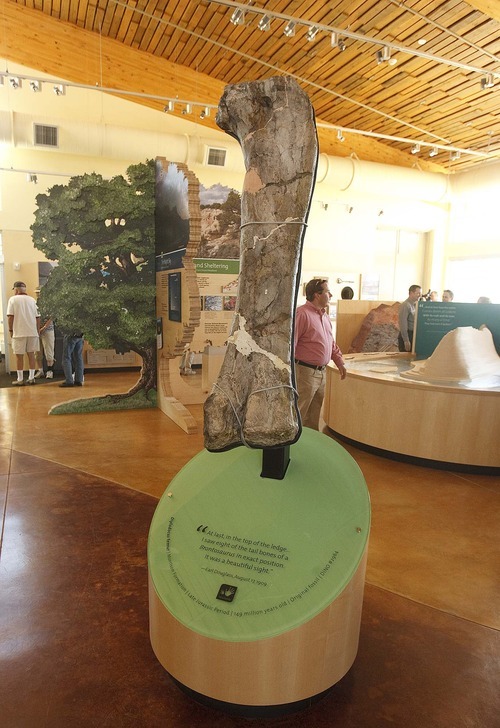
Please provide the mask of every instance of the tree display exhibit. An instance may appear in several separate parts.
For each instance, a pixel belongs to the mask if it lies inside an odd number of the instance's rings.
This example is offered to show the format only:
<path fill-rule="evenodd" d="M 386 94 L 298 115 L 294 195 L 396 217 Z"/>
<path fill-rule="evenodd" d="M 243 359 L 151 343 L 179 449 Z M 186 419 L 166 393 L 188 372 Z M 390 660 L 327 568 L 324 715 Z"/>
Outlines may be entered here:
<path fill-rule="evenodd" d="M 42 316 L 52 316 L 61 332 L 83 331 L 87 341 L 96 349 L 114 349 L 117 353 L 136 352 L 143 361 L 139 380 L 127 393 L 102 397 L 96 409 L 125 408 L 156 406 L 155 265 L 155 171 L 154 160 L 129 166 L 125 176 L 119 175 L 108 180 L 95 173 L 72 177 L 67 185 L 56 185 L 36 198 L 35 223 L 31 226 L 34 244 L 49 260 L 58 262 L 40 293 L 39 305 Z"/>

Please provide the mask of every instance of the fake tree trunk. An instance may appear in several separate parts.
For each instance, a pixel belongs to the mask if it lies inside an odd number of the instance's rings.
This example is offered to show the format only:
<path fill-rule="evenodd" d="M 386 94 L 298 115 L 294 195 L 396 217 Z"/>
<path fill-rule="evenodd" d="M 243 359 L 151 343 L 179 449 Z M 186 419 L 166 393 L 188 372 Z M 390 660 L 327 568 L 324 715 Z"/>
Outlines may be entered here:
<path fill-rule="evenodd" d="M 297 411 L 292 368 L 293 323 L 301 249 L 314 184 L 317 161 L 317 138 L 313 110 L 308 98 L 295 81 L 287 77 L 276 77 L 262 81 L 227 86 L 220 102 L 217 120 L 219 126 L 241 143 L 246 170 L 242 199 L 241 234 L 241 260 L 237 306 L 225 357 L 218 380 L 205 404 L 205 445 L 208 450 L 219 451 L 242 444 L 258 448 L 278 447 L 295 442 L 300 435 L 300 418 Z"/>
<path fill-rule="evenodd" d="M 107 402 L 117 402 L 132 397 L 138 392 L 142 390 L 147 395 L 149 391 L 156 388 L 156 342 L 149 346 L 139 347 L 130 345 L 130 349 L 142 357 L 142 364 L 138 381 L 125 393 L 111 394 L 105 396 Z"/>
<path fill-rule="evenodd" d="M 156 389 L 156 342 L 150 346 L 137 348 L 135 350 L 142 358 L 142 365 L 140 373 L 140 377 L 136 384 L 128 391 L 127 396 L 131 396 L 143 388 L 146 394 L 152 389 Z"/>

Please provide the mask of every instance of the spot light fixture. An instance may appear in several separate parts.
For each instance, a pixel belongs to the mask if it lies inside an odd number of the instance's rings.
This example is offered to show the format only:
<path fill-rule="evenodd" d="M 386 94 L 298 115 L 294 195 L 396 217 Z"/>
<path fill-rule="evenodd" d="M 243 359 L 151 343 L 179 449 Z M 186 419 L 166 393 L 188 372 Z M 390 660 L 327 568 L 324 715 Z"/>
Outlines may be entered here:
<path fill-rule="evenodd" d="M 419 143 L 415 143 L 410 150 L 411 154 L 415 154 L 419 153 L 421 148 Z"/>
<path fill-rule="evenodd" d="M 259 21 L 258 26 L 259 30 L 264 31 L 262 32 L 267 32 L 270 30 L 271 24 L 271 20 L 268 15 L 264 15 Z"/>
<path fill-rule="evenodd" d="M 438 150 L 436 147 L 432 147 L 430 151 L 429 152 L 429 157 L 434 157 L 438 155 Z"/>
<path fill-rule="evenodd" d="M 182 114 L 184 115 L 191 114 L 192 112 L 192 104 L 190 103 L 186 103 L 184 109 L 182 110 Z"/>
<path fill-rule="evenodd" d="M 312 26 L 310 27 L 309 27 L 306 33 L 306 39 L 310 42 L 314 41 L 320 29 L 316 26 Z"/>
<path fill-rule="evenodd" d="M 175 107 L 174 101 L 170 100 L 167 103 L 164 108 L 164 112 L 168 113 L 169 112 L 173 112 Z"/>
<path fill-rule="evenodd" d="M 34 93 L 41 92 L 42 88 L 41 82 L 38 80 L 32 80 L 29 82 L 30 88 Z"/>
<path fill-rule="evenodd" d="M 341 52 L 345 50 L 346 49 L 346 45 L 344 40 L 343 39 L 339 37 L 338 33 L 336 31 L 332 31 L 331 34 L 331 47 L 333 48 L 337 47 Z"/>
<path fill-rule="evenodd" d="M 291 37 L 295 36 L 295 34 L 296 22 L 289 20 L 284 29 L 284 35 L 287 37 Z"/>
<path fill-rule="evenodd" d="M 20 78 L 16 77 L 11 77 L 10 76 L 9 81 L 10 84 L 13 89 L 17 89 L 21 87 L 22 83 Z"/>
<path fill-rule="evenodd" d="M 345 138 L 341 129 L 338 129 L 337 132 L 337 140 L 340 142 L 344 142 L 345 140 Z"/>
<path fill-rule="evenodd" d="M 230 22 L 235 25 L 243 25 L 245 21 L 245 14 L 243 10 L 239 8 L 236 8 L 233 12 L 230 19 Z"/>
<path fill-rule="evenodd" d="M 384 46 L 384 47 L 376 52 L 376 56 L 377 64 L 380 64 L 384 62 L 388 62 L 391 58 L 391 51 L 389 47 L 388 46 Z"/>
<path fill-rule="evenodd" d="M 453 161 L 460 159 L 461 154 L 459 150 L 451 152 L 450 156 L 450 160 Z"/>
<path fill-rule="evenodd" d="M 53 86 L 53 90 L 56 95 L 56 96 L 60 96 L 65 95 L 65 86 L 62 84 L 57 84 Z"/>
<path fill-rule="evenodd" d="M 481 80 L 481 89 L 483 90 L 488 89 L 493 87 L 494 85 L 493 75 L 492 74 L 488 74 L 483 78 Z"/>
<path fill-rule="evenodd" d="M 205 119 L 205 118 L 210 116 L 210 109 L 209 107 L 205 107 L 201 110 L 200 115 L 200 119 Z"/>

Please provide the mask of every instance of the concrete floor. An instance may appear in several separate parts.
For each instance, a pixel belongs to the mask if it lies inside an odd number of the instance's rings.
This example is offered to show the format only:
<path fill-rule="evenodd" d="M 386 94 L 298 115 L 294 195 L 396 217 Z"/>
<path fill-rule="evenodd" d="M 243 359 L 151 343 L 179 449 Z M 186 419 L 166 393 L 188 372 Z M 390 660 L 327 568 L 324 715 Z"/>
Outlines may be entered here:
<path fill-rule="evenodd" d="M 60 390 L 56 381 L 33 387 L 0 389 L 0 501 L 3 520 L 0 565 L 0 724 L 6 728 L 127 727 L 142 728 L 227 727 L 248 725 L 250 721 L 198 705 L 177 688 L 156 659 L 149 644 L 146 545 L 149 525 L 158 500 L 174 475 L 203 445 L 202 434 L 187 435 L 157 409 L 83 415 L 47 416 L 51 405 L 75 397 L 127 391 L 137 378 L 134 372 L 98 374 L 89 372 L 83 390 Z M 352 669 L 322 700 L 304 712 L 285 717 L 253 720 L 251 725 L 362 728 L 389 726 L 416 728 L 496 728 L 500 726 L 499 668 L 500 586 L 499 572 L 500 477 L 453 473 L 392 461 L 348 447 L 364 474 L 372 500 L 372 524 L 359 652 Z M 202 429 L 202 406 L 194 405 L 190 410 Z"/>

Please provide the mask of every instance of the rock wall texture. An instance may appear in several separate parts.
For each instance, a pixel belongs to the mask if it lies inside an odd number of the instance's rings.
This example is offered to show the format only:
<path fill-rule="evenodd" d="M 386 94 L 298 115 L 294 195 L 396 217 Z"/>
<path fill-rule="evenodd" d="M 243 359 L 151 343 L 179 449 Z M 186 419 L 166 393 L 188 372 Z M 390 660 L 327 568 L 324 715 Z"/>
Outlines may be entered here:
<path fill-rule="evenodd" d="M 386 304 L 382 304 L 369 312 L 363 321 L 358 333 L 351 343 L 348 353 L 355 353 L 389 351 L 398 351 L 398 342 L 399 326 L 398 321 L 399 303 L 397 302 L 390 306 Z"/>

